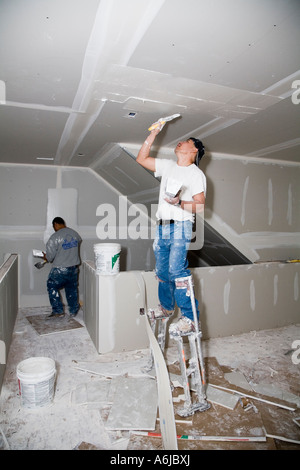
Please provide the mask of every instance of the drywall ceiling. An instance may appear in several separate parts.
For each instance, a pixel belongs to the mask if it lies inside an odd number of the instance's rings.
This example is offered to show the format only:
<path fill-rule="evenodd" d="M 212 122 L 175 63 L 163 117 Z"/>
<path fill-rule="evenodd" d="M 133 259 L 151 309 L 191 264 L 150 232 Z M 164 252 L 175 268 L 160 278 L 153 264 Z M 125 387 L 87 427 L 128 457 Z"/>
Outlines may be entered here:
<path fill-rule="evenodd" d="M 136 170 L 134 161 L 125 152 L 121 156 L 117 149 L 138 147 L 146 137 L 149 125 L 160 117 L 179 112 L 181 117 L 164 127 L 156 142 L 162 148 L 173 149 L 176 142 L 192 135 L 203 140 L 208 153 L 221 153 L 296 162 L 300 162 L 300 104 L 296 104 L 300 99 L 300 59 L 300 0 L 25 0 L 0 0 L 0 140 L 0 162 L 92 167 L 124 193 L 135 192 L 132 185 L 138 179 L 139 190 L 143 187 L 143 178 L 150 178 L 145 169 Z"/>

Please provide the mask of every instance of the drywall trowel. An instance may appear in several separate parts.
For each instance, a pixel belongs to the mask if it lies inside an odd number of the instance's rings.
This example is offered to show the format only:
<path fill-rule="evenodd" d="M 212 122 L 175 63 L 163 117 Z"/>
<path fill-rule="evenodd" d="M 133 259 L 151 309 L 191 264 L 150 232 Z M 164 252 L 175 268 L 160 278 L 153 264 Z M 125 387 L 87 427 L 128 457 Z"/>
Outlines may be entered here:
<path fill-rule="evenodd" d="M 44 267 L 44 265 L 48 262 L 45 260 L 40 262 L 39 262 L 33 265 L 38 269 L 40 269 Z"/>
<path fill-rule="evenodd" d="M 148 129 L 150 131 L 154 130 L 155 129 L 160 126 L 161 126 L 161 130 L 162 129 L 166 122 L 170 121 L 178 117 L 180 117 L 180 114 L 173 114 L 173 115 L 165 117 L 160 118 L 160 119 L 151 125 Z"/>
<path fill-rule="evenodd" d="M 34 248 L 33 252 L 33 256 L 36 257 L 44 258 L 44 253 L 40 250 L 35 250 Z M 37 269 L 40 269 L 48 262 L 45 260 L 39 262 L 34 265 Z"/>

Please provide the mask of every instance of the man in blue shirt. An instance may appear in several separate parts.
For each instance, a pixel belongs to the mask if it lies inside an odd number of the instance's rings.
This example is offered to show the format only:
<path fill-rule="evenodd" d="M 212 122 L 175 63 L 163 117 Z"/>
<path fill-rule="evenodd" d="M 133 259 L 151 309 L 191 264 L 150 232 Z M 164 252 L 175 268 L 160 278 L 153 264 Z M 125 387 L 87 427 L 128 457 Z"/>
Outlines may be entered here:
<path fill-rule="evenodd" d="M 56 318 L 64 316 L 63 305 L 59 291 L 64 288 L 68 304 L 70 316 L 76 316 L 80 307 L 78 299 L 78 277 L 80 260 L 79 251 L 80 244 L 82 240 L 79 234 L 74 230 L 67 227 L 64 220 L 60 217 L 55 217 L 52 222 L 55 233 L 51 235 L 46 245 L 46 253 L 44 253 L 44 259 L 54 265 L 49 274 L 47 282 L 47 287 L 50 303 L 52 307 L 52 313 L 46 318 Z"/>

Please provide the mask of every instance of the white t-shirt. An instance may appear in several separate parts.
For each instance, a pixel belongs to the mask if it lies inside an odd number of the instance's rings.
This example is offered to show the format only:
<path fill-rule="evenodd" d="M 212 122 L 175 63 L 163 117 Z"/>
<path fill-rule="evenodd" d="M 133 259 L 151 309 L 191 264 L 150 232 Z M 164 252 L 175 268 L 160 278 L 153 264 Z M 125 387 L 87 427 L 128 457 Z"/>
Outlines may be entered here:
<path fill-rule="evenodd" d="M 156 167 L 155 176 L 161 176 L 160 190 L 158 208 L 156 215 L 157 219 L 168 220 L 172 219 L 178 221 L 189 220 L 194 221 L 194 215 L 190 211 L 184 210 L 178 206 L 173 205 L 165 201 L 168 178 L 178 181 L 181 185 L 180 198 L 185 201 L 193 201 L 193 196 L 203 192 L 206 194 L 206 178 L 203 172 L 194 164 L 187 166 L 178 166 L 174 160 L 163 159 L 157 158 L 155 163 Z"/>

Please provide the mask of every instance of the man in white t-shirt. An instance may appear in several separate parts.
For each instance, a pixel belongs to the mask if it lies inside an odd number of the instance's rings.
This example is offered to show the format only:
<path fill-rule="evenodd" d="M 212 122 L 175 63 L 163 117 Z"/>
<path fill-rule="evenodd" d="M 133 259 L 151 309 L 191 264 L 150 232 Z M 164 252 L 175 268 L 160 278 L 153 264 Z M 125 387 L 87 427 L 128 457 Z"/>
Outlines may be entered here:
<path fill-rule="evenodd" d="M 177 144 L 175 152 L 178 161 L 150 157 L 150 148 L 162 127 L 157 127 L 152 131 L 143 144 L 137 156 L 137 162 L 145 168 L 154 172 L 156 176 L 161 176 L 159 200 L 156 216 L 157 220 L 156 234 L 153 246 L 156 262 L 156 274 L 159 282 L 158 287 L 158 292 L 160 304 L 157 308 L 149 311 L 150 316 L 154 319 L 167 318 L 174 313 L 175 301 L 181 312 L 181 318 L 170 326 L 169 332 L 171 336 L 186 335 L 195 331 L 194 319 L 189 288 L 186 278 L 191 274 L 188 269 L 187 254 L 191 240 L 194 214 L 203 212 L 204 208 L 206 191 L 206 178 L 203 172 L 198 168 L 198 164 L 204 154 L 204 147 L 201 141 L 192 137 Z M 195 298 L 198 318 L 199 319 L 198 302 Z"/>

